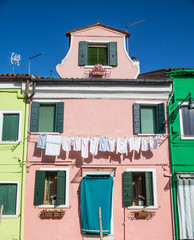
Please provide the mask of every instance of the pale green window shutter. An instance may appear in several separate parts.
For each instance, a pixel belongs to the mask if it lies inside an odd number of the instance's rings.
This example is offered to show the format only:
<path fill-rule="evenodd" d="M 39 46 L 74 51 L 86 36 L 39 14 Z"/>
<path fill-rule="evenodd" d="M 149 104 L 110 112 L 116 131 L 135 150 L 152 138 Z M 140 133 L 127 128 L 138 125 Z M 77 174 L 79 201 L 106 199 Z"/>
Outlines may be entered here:
<path fill-rule="evenodd" d="M 40 103 L 36 102 L 32 102 L 31 109 L 31 116 L 30 131 L 33 132 L 38 132 L 39 120 L 39 113 Z"/>
<path fill-rule="evenodd" d="M 45 175 L 46 175 L 45 171 L 43 171 L 37 170 L 36 173 L 35 179 L 35 183 L 34 200 L 34 205 L 39 205 L 43 204 L 44 198 L 45 181 Z"/>
<path fill-rule="evenodd" d="M 41 132 L 54 132 L 55 130 L 55 122 L 56 108 L 56 104 L 40 104 L 39 115 L 39 122 L 38 131 Z"/>
<path fill-rule="evenodd" d="M 152 172 L 145 172 L 145 177 L 146 193 L 146 206 L 153 206 L 153 187 L 152 176 Z"/>
<path fill-rule="evenodd" d="M 83 66 L 88 64 L 88 42 L 84 41 L 80 41 L 79 44 L 79 49 L 78 64 L 79 66 Z"/>
<path fill-rule="evenodd" d="M 160 134 L 166 133 L 166 129 L 165 118 L 165 104 L 163 103 L 159 104 L 157 104 L 157 108 L 156 106 L 157 112 L 157 133 L 162 133 Z"/>
<path fill-rule="evenodd" d="M 133 105 L 133 122 L 134 134 L 138 134 L 141 133 L 141 105 L 136 103 L 134 104 Z"/>
<path fill-rule="evenodd" d="M 16 213 L 16 208 L 17 190 L 17 184 L 0 184 L 0 206 L 3 205 L 3 215 L 15 215 Z"/>
<path fill-rule="evenodd" d="M 124 206 L 132 206 L 133 202 L 133 198 L 132 185 L 132 172 L 124 172 L 123 175 L 124 179 L 123 183 L 124 187 L 123 190 L 123 194 Z"/>
<path fill-rule="evenodd" d="M 64 171 L 57 171 L 57 193 L 56 204 L 59 205 L 63 205 L 65 204 L 66 194 L 66 172 Z"/>
<path fill-rule="evenodd" d="M 156 107 L 154 106 L 141 106 L 141 133 L 146 134 L 153 134 L 157 133 L 156 130 Z"/>
<path fill-rule="evenodd" d="M 19 114 L 3 114 L 3 126 L 2 137 L 2 141 L 14 141 L 18 140 L 19 121 Z"/>
<path fill-rule="evenodd" d="M 56 117 L 55 124 L 55 131 L 58 132 L 62 133 L 63 132 L 63 128 L 64 114 L 64 102 L 59 102 L 57 103 L 56 104 L 56 115 L 55 119 Z"/>
<path fill-rule="evenodd" d="M 108 45 L 108 65 L 113 66 L 117 66 L 117 42 L 109 42 Z"/>

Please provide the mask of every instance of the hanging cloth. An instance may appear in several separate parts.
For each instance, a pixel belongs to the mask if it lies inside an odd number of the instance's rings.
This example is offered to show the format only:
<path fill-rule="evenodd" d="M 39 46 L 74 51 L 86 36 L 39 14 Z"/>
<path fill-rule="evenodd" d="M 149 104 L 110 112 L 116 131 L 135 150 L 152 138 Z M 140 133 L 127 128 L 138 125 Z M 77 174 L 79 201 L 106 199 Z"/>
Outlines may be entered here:
<path fill-rule="evenodd" d="M 149 137 L 150 149 L 157 149 L 157 136 L 153 137 L 149 136 L 151 137 Z"/>
<path fill-rule="evenodd" d="M 115 151 L 115 147 L 116 139 L 113 137 L 109 137 L 107 143 L 107 151 L 110 152 L 114 152 Z"/>
<path fill-rule="evenodd" d="M 88 158 L 88 147 L 89 139 L 91 138 L 87 137 L 82 137 L 82 141 L 81 156 L 84 158 Z"/>
<path fill-rule="evenodd" d="M 99 139 L 98 137 L 91 137 L 90 140 L 90 153 L 93 155 L 97 155 L 98 151 Z"/>
<path fill-rule="evenodd" d="M 65 151 L 71 151 L 71 136 L 63 136 L 62 141 L 62 149 Z"/>
<path fill-rule="evenodd" d="M 56 156 L 60 155 L 61 141 L 61 136 L 51 135 L 47 135 L 46 142 L 46 146 L 45 155 Z"/>
<path fill-rule="evenodd" d="M 111 228 L 112 206 L 112 195 L 113 181 L 113 177 L 111 176 L 95 175 L 93 176 L 85 176 L 82 180 L 81 185 L 80 198 L 81 212 L 81 216 L 82 232 L 93 233 L 98 233 L 100 232 L 99 223 L 99 219 L 98 208 L 101 207 L 102 223 L 102 232 L 105 233 L 111 233 Z"/>
<path fill-rule="evenodd" d="M 47 135 L 43 134 L 40 134 L 39 137 L 37 145 L 37 148 L 45 149 L 46 145 L 46 139 Z"/>
<path fill-rule="evenodd" d="M 132 137 L 128 138 L 129 145 L 130 151 L 130 152 L 134 150 L 138 153 L 139 153 L 141 141 L 141 139 L 142 138 L 138 137 L 133 138 L 135 137 Z"/>
<path fill-rule="evenodd" d="M 128 155 L 127 142 L 127 138 L 117 138 L 117 148 L 116 152 L 117 154 L 120 153 L 126 153 L 124 154 Z"/>
<path fill-rule="evenodd" d="M 104 151 L 102 152 L 107 151 L 107 137 L 100 137 L 100 142 L 99 151 Z"/>
<path fill-rule="evenodd" d="M 74 151 L 81 151 L 81 137 L 74 137 L 73 139 L 74 143 L 73 148 Z"/>
<path fill-rule="evenodd" d="M 141 151 L 148 151 L 149 150 L 148 141 L 148 137 L 142 137 L 141 144 Z"/>

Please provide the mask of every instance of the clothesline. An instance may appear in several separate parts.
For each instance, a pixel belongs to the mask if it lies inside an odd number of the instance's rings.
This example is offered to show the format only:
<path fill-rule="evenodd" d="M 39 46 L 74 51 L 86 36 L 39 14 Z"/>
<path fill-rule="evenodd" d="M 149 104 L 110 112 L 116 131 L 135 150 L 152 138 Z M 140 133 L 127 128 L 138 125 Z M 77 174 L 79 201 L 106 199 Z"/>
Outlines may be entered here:
<path fill-rule="evenodd" d="M 94 156 L 98 154 L 98 151 L 105 152 L 116 152 L 116 154 L 121 153 L 128 155 L 128 152 L 136 151 L 138 153 L 140 151 L 144 152 L 150 149 L 157 149 L 158 144 L 158 140 L 163 140 L 163 135 L 152 136 L 146 137 L 126 137 L 122 138 L 118 137 L 90 137 L 64 136 L 40 134 L 37 145 L 38 148 L 45 149 L 45 155 L 56 156 L 60 156 L 61 147 L 62 145 L 62 150 L 67 152 L 72 151 L 81 151 L 81 156 L 84 158 L 88 158 L 89 151 Z M 127 150 L 129 145 L 129 151 Z M 73 145 L 73 150 L 72 148 Z"/>

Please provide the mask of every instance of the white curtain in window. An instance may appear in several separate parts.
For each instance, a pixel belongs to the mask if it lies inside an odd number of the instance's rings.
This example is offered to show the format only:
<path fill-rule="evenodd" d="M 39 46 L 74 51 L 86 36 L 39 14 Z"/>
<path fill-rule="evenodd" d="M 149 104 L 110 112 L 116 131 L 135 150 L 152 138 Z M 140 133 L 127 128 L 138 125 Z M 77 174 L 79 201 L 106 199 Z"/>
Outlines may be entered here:
<path fill-rule="evenodd" d="M 177 195 L 178 209 L 179 221 L 180 235 L 180 239 L 194 239 L 194 178 L 192 177 L 188 177 L 182 178 L 182 176 L 177 178 Z"/>

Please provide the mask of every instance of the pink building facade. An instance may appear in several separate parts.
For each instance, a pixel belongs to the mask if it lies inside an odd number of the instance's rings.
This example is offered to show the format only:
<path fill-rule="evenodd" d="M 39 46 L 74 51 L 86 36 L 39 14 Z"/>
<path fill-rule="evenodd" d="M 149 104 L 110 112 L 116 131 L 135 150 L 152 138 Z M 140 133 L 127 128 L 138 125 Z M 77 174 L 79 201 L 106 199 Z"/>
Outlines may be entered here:
<path fill-rule="evenodd" d="M 30 104 L 29 133 L 26 178 L 24 240 L 40 239 L 55 240 L 73 239 L 80 240 L 100 239 L 98 230 L 94 229 L 99 219 L 96 219 L 98 209 L 94 208 L 96 202 L 102 205 L 102 230 L 104 234 L 104 239 L 129 240 L 173 239 L 171 203 L 168 130 L 165 126 L 167 101 L 171 90 L 171 82 L 160 80 L 136 80 L 139 73 L 139 62 L 131 60 L 125 49 L 125 41 L 129 34 L 119 30 L 98 23 L 87 27 L 74 30 L 67 33 L 70 39 L 70 50 L 57 69 L 60 79 L 34 79 L 30 89 L 33 94 L 33 98 Z M 104 69 L 101 75 L 93 73 L 94 62 L 102 64 Z M 54 217 L 54 210 L 60 211 L 61 217 Z M 139 211 L 148 215 L 143 219 L 139 216 Z M 110 191 L 103 189 L 107 183 Z M 113 179 L 113 187 L 108 181 Z M 100 179 L 105 181 L 101 186 Z M 108 230 L 104 229 L 106 224 Z M 89 208 L 93 210 L 89 212 Z"/>

